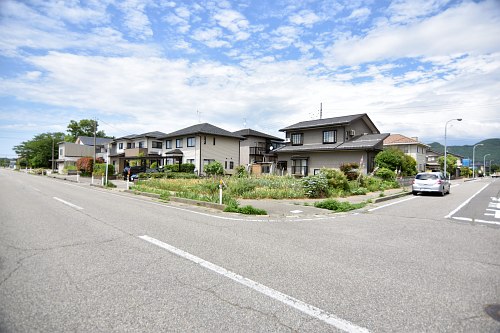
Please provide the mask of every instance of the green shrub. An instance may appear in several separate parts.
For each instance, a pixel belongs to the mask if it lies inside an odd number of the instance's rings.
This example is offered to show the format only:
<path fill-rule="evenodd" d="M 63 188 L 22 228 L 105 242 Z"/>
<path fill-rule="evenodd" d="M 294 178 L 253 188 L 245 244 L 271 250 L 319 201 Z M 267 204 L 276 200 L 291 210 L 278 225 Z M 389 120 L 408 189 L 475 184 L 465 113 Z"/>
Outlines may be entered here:
<path fill-rule="evenodd" d="M 158 163 L 157 162 L 153 162 L 150 166 L 151 169 L 157 169 L 158 167 Z"/>
<path fill-rule="evenodd" d="M 328 181 L 329 186 L 334 189 L 345 191 L 349 191 L 349 185 L 348 180 L 344 173 L 339 170 L 335 169 L 324 168 L 320 170 L 322 174 L 324 174 Z"/>
<path fill-rule="evenodd" d="M 317 198 L 324 197 L 328 193 L 328 189 L 329 185 L 328 180 L 325 175 L 320 173 L 321 174 L 308 176 L 302 179 L 302 183 L 306 196 L 310 198 Z"/>
<path fill-rule="evenodd" d="M 231 181 L 229 186 L 228 187 L 230 193 L 235 196 L 241 197 L 250 192 L 254 191 L 257 185 L 256 183 L 251 180 L 253 179 L 245 178 L 238 178 L 233 181 Z"/>
<path fill-rule="evenodd" d="M 195 165 L 191 163 L 180 164 L 179 172 L 188 173 L 194 173 Z"/>
<path fill-rule="evenodd" d="M 387 168 L 380 168 L 375 172 L 375 176 L 376 176 L 386 181 L 390 180 L 394 180 L 396 176 L 395 172 Z"/>
<path fill-rule="evenodd" d="M 352 195 L 364 195 L 368 193 L 368 189 L 364 187 L 357 187 L 359 188 L 352 189 L 351 192 Z"/>
<path fill-rule="evenodd" d="M 209 176 L 213 176 L 222 175 L 224 174 L 224 170 L 223 166 L 220 162 L 216 161 L 213 162 L 208 164 L 204 166 L 204 172 Z"/>
<path fill-rule="evenodd" d="M 239 207 L 238 203 L 235 204 L 233 203 L 225 207 L 224 212 L 231 212 L 244 214 L 249 215 L 267 215 L 267 213 L 265 210 L 256 208 L 250 205 L 242 206 L 244 207 Z"/>
<path fill-rule="evenodd" d="M 116 185 L 110 181 L 108 179 L 108 181 L 105 185 L 105 187 L 110 188 L 116 188 Z"/>
<path fill-rule="evenodd" d="M 93 175 L 98 176 L 104 176 L 105 174 L 106 168 L 106 164 L 100 163 L 96 163 L 94 167 Z M 108 164 L 108 175 L 113 175 L 115 171 L 114 165 Z"/>
<path fill-rule="evenodd" d="M 156 173 L 152 173 L 150 174 L 150 178 L 158 179 L 161 178 L 162 178 L 166 175 L 162 172 L 158 172 Z"/>
<path fill-rule="evenodd" d="M 235 176 L 238 178 L 247 178 L 249 175 L 248 171 L 247 171 L 245 166 L 241 165 L 235 168 Z"/>
<path fill-rule="evenodd" d="M 365 202 L 354 204 L 349 203 L 351 202 L 342 202 L 332 199 L 328 199 L 323 201 L 317 202 L 314 205 L 315 207 L 320 208 L 331 210 L 337 212 L 344 212 L 364 207 L 366 204 Z"/>
<path fill-rule="evenodd" d="M 91 157 L 83 157 L 79 159 L 78 159 L 76 163 L 77 170 L 78 170 L 85 173 L 91 173 L 93 169 L 93 158 Z"/>

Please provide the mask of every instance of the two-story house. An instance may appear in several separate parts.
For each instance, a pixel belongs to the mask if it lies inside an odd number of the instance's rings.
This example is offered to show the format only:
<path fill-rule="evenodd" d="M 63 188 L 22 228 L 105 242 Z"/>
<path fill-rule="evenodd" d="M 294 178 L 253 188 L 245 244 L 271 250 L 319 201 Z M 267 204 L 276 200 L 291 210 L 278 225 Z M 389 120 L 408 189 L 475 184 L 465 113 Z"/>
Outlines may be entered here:
<path fill-rule="evenodd" d="M 95 147 L 94 144 L 94 137 L 79 136 L 74 143 L 70 142 L 60 142 L 58 145 L 58 159 L 56 160 L 58 172 L 62 173 L 65 167 L 70 166 L 75 166 L 78 159 L 85 157 L 94 157 L 94 151 L 96 158 L 106 158 L 108 146 L 114 139 L 95 137 Z"/>
<path fill-rule="evenodd" d="M 139 134 L 130 135 L 118 138 L 111 143 L 110 156 L 110 162 L 115 168 L 116 172 L 121 172 L 127 163 L 129 166 L 133 160 L 138 165 L 142 165 L 148 168 L 152 163 L 156 162 L 158 166 L 162 165 L 164 160 L 162 155 L 164 150 L 164 144 L 161 138 L 165 136 L 165 133 L 156 131 Z"/>
<path fill-rule="evenodd" d="M 426 170 L 426 156 L 429 146 L 418 141 L 418 138 L 414 137 L 410 138 L 400 134 L 390 134 L 383 142 L 384 148 L 393 148 L 401 150 L 405 154 L 412 157 L 416 160 L 416 166 L 418 172 L 422 172 Z"/>
<path fill-rule="evenodd" d="M 278 157 L 278 168 L 282 169 L 284 173 L 292 175 L 305 176 L 318 173 L 321 168 L 338 168 L 345 163 L 360 163 L 360 171 L 364 173 L 371 172 L 374 168 L 374 159 L 376 154 L 383 149 L 383 141 L 389 134 L 381 134 L 366 113 L 346 116 L 300 122 L 279 130 L 285 133 L 287 146 L 274 150 Z"/>
<path fill-rule="evenodd" d="M 198 175 L 204 175 L 203 166 L 218 160 L 223 166 L 226 174 L 233 174 L 235 167 L 240 166 L 240 141 L 244 139 L 243 137 L 208 123 L 194 125 L 168 134 L 161 138 L 165 144 L 165 151 L 164 156 L 167 164 L 184 163 L 190 163 L 195 165 L 195 170 Z"/>
<path fill-rule="evenodd" d="M 426 159 L 426 170 L 431 171 L 442 171 L 442 168 L 439 162 L 439 158 L 442 157 L 444 158 L 444 152 L 442 153 L 435 150 L 429 148 L 428 150 L 427 148 Z M 457 158 L 457 164 L 455 173 L 450 176 L 453 176 L 458 177 L 460 174 L 460 168 L 461 168 L 463 164 L 462 163 L 463 156 L 457 154 L 451 153 L 447 150 L 447 155 L 451 155 Z"/>

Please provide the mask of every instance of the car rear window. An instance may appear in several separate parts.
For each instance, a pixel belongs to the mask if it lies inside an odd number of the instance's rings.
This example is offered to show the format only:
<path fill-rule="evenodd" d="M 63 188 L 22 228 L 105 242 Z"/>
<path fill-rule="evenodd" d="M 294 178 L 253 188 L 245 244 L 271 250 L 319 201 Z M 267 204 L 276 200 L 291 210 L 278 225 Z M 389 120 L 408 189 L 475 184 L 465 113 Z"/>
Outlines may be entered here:
<path fill-rule="evenodd" d="M 416 179 L 423 180 L 434 180 L 438 179 L 438 176 L 434 174 L 418 174 L 416 177 Z"/>

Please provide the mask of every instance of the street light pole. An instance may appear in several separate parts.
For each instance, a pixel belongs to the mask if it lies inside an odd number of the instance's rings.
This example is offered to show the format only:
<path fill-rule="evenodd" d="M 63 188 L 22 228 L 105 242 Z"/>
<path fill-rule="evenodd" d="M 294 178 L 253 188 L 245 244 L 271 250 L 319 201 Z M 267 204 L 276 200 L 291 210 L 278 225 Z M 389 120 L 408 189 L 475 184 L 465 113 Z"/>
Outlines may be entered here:
<path fill-rule="evenodd" d="M 475 162 L 475 150 L 477 146 L 483 146 L 483 144 L 476 144 L 475 146 L 474 144 L 473 151 L 473 160 L 472 164 L 473 174 L 473 179 L 475 179 L 475 164 L 474 166 Z"/>
<path fill-rule="evenodd" d="M 484 155 L 483 159 L 484 175 L 485 177 L 486 175 L 486 163 L 485 165 L 486 161 L 486 156 L 488 156 L 492 154 L 487 154 L 485 155 Z"/>
<path fill-rule="evenodd" d="M 54 141 L 54 137 L 52 133 L 52 163 L 51 165 L 52 169 L 51 173 L 55 172 L 54 171 L 54 144 L 55 146 Z"/>
<path fill-rule="evenodd" d="M 445 141 L 444 150 L 444 175 L 446 179 L 447 169 L 447 129 L 448 123 L 455 120 L 458 121 L 462 121 L 462 118 L 456 118 L 454 119 L 448 120 L 445 125 L 445 130 L 444 143 Z M 451 175 L 450 176 L 451 178 Z"/>

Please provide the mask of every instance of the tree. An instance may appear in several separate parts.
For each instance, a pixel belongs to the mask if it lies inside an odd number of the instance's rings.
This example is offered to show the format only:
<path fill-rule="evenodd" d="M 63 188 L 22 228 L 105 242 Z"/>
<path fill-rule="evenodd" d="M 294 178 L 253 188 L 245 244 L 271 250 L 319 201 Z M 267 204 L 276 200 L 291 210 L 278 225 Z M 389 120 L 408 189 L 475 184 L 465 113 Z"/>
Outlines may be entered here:
<path fill-rule="evenodd" d="M 401 171 L 402 175 L 407 176 L 416 174 L 416 162 L 414 158 L 408 155 L 406 155 L 400 150 L 394 148 L 390 148 L 378 153 L 375 158 L 375 162 L 378 167 L 382 168 L 386 168 L 392 170 L 392 171 L 399 170 Z"/>
<path fill-rule="evenodd" d="M 93 137 L 96 129 L 96 137 L 106 137 L 104 130 L 97 131 L 99 125 L 96 120 L 88 119 L 83 119 L 79 121 L 71 120 L 67 127 L 68 134 L 66 137 L 66 141 L 71 142 L 75 142 L 78 136 L 86 136 Z"/>
<path fill-rule="evenodd" d="M 455 156 L 448 154 L 447 155 L 447 167 L 446 174 L 453 175 L 455 175 L 457 166 L 457 160 L 458 160 Z M 443 170 L 444 168 L 444 156 L 442 156 L 438 158 L 438 162 L 440 166 L 440 169 Z"/>
<path fill-rule="evenodd" d="M 64 133 L 58 132 L 56 133 L 44 133 L 37 135 L 31 140 L 23 142 L 13 148 L 17 155 L 24 159 L 28 167 L 38 168 L 43 167 L 51 167 L 52 154 L 56 160 L 58 157 L 58 143 L 64 140 Z M 52 153 L 52 147 L 54 147 L 54 151 Z"/>

